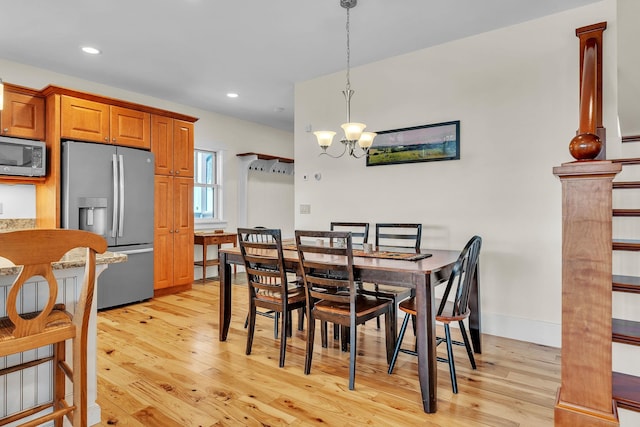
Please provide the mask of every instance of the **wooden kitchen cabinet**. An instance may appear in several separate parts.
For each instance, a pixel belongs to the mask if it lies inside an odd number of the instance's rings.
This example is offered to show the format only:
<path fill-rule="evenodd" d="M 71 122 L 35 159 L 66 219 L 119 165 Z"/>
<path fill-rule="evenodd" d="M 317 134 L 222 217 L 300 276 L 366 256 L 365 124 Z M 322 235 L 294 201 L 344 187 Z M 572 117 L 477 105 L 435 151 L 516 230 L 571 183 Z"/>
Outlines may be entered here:
<path fill-rule="evenodd" d="M 5 84 L 3 109 L 0 112 L 0 128 L 4 136 L 41 140 L 45 140 L 45 99 L 41 96 L 37 96 L 31 93 L 24 93 L 20 91 L 15 91 L 11 89 L 9 84 Z"/>
<path fill-rule="evenodd" d="M 151 148 L 150 135 L 150 114 L 144 112 L 116 106 L 110 106 L 110 129 L 111 143 L 114 144 L 149 150 Z"/>
<path fill-rule="evenodd" d="M 193 247 L 194 243 L 193 184 L 194 128 L 193 123 L 160 115 L 151 115 L 151 149 L 155 156 L 155 232 L 154 287 L 156 296 L 190 288 L 193 281 Z"/>
<path fill-rule="evenodd" d="M 147 149 L 151 149 L 150 134 L 150 113 L 103 103 L 86 99 L 63 95 L 61 99 L 61 137 L 70 139 L 104 143 Z"/>
<path fill-rule="evenodd" d="M 162 295 L 190 288 L 193 282 L 194 234 L 193 199 L 193 179 L 189 178 L 155 175 L 155 213 L 154 220 L 155 224 L 154 247 L 154 292 L 156 296 Z"/>
<path fill-rule="evenodd" d="M 156 166 L 155 171 L 156 174 L 171 176 L 193 177 L 194 171 L 194 127 L 193 123 L 185 121 L 157 115 L 152 115 L 151 120 L 151 150 L 155 155 Z"/>

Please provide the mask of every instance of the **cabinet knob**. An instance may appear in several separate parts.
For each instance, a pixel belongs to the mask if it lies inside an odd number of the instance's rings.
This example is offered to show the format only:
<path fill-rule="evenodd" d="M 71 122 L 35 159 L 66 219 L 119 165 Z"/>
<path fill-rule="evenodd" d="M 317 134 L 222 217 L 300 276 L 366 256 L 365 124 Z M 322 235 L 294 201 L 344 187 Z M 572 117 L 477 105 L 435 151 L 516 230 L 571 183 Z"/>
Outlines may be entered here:
<path fill-rule="evenodd" d="M 170 169 L 169 174 L 173 174 L 173 170 L 171 170 Z"/>
<path fill-rule="evenodd" d="M 116 138 L 114 138 L 116 137 L 112 138 L 112 142 L 116 142 Z"/>
<path fill-rule="evenodd" d="M 107 142 L 110 140 L 108 139 L 110 138 L 106 137 L 103 139 Z"/>
<path fill-rule="evenodd" d="M 9 129 L 8 128 L 4 128 L 3 131 L 4 133 L 8 133 Z"/>
<path fill-rule="evenodd" d="M 178 169 L 175 173 L 175 174 L 179 174 L 180 172 Z"/>
<path fill-rule="evenodd" d="M 173 230 L 169 229 L 169 233 L 173 233 Z"/>
<path fill-rule="evenodd" d="M 175 233 L 179 233 L 179 229 L 177 229 L 176 228 Z"/>

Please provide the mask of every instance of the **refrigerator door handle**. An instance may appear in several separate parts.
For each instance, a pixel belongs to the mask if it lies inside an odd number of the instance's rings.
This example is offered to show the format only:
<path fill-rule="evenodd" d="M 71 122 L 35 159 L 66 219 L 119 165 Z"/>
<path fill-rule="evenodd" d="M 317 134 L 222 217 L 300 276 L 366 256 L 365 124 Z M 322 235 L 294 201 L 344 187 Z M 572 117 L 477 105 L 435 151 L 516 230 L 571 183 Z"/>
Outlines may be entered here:
<path fill-rule="evenodd" d="M 148 248 L 146 249 L 141 249 L 127 250 L 123 250 L 123 251 L 115 249 L 117 252 L 117 253 L 129 255 L 136 254 L 153 252 L 155 250 L 152 248 Z"/>
<path fill-rule="evenodd" d="M 123 155 L 119 155 L 119 176 L 120 198 L 119 216 L 118 229 L 118 237 L 123 237 L 124 225 L 125 199 L 125 192 L 124 169 L 124 164 Z"/>
<path fill-rule="evenodd" d="M 112 154 L 113 178 L 113 203 L 112 224 L 111 237 L 115 238 L 117 233 L 118 225 L 119 198 L 118 177 L 118 169 L 117 158 L 116 154 Z"/>

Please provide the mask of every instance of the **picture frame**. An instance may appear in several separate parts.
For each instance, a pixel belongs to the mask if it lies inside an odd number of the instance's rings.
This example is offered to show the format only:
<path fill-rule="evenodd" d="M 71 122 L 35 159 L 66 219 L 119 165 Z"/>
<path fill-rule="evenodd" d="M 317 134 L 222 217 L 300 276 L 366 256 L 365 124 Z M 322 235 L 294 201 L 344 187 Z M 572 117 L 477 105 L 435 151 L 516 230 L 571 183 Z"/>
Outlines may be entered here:
<path fill-rule="evenodd" d="M 449 160 L 460 160 L 460 120 L 433 124 L 390 130 L 378 132 L 371 147 L 369 148 L 366 159 L 366 166 L 373 166 L 408 163 Z"/>

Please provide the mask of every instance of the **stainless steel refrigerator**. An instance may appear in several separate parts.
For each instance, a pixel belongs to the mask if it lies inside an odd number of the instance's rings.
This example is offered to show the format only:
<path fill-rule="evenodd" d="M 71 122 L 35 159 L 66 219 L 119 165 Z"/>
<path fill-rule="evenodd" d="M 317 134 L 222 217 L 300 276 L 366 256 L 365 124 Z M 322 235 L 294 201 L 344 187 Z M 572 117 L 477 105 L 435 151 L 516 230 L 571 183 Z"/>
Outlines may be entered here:
<path fill-rule="evenodd" d="M 101 309 L 144 300 L 153 297 L 154 258 L 153 253 L 154 221 L 154 157 L 152 152 L 137 149 L 110 145 L 71 141 L 62 141 L 62 171 L 61 186 L 62 190 L 61 219 L 63 228 L 87 230 L 104 236 L 108 243 L 108 250 L 128 254 L 127 263 L 112 264 L 99 276 L 97 290 L 97 308 Z"/>

